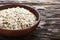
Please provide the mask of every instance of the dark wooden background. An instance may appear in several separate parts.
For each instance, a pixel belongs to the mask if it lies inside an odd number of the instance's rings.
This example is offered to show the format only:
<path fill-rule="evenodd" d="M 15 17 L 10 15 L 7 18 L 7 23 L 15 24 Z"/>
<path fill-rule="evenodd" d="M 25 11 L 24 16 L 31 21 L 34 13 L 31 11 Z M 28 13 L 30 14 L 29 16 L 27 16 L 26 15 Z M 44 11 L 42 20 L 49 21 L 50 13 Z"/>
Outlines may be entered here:
<path fill-rule="evenodd" d="M 33 8 L 38 10 L 41 15 L 41 19 L 40 23 L 36 29 L 27 36 L 23 37 L 10 37 L 0 36 L 0 40 L 60 40 L 60 0 L 51 0 L 47 1 L 47 0 L 44 2 L 40 1 L 42 2 L 39 1 L 31 2 L 26 1 L 28 2 L 24 1 L 20 1 L 22 2 L 16 1 L 6 1 L 2 0 L 4 1 L 1 0 L 0 2 L 0 6 L 1 6 L 9 4 L 17 3 L 18 4 L 24 4 L 28 6 L 33 7 Z"/>

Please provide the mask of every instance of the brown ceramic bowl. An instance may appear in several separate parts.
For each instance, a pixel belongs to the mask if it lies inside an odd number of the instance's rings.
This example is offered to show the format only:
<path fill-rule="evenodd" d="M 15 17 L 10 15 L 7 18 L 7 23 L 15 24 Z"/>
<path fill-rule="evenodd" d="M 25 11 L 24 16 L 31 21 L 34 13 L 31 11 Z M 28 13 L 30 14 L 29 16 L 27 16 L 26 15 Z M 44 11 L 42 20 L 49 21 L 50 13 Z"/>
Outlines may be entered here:
<path fill-rule="evenodd" d="M 4 29 L 0 29 L 0 35 L 9 36 L 20 36 L 25 35 L 29 33 L 31 33 L 31 31 L 32 31 L 38 26 L 40 19 L 40 15 L 39 17 L 40 14 L 34 9 L 28 6 L 23 5 L 19 4 L 12 4 L 8 5 L 2 6 L 1 5 L 0 10 L 8 9 L 6 8 L 18 7 L 16 6 L 22 7 L 29 10 L 30 11 L 37 17 L 37 23 L 31 27 L 26 29 L 20 30 L 10 30 Z"/>

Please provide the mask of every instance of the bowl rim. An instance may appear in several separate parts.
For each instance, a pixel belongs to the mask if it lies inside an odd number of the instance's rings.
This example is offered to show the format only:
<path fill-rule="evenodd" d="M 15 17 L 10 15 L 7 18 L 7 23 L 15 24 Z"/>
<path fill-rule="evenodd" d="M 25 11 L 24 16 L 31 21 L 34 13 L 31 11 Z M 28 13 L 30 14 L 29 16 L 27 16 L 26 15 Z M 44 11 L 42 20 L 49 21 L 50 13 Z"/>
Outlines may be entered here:
<path fill-rule="evenodd" d="M 36 23 L 30 27 L 29 27 L 25 29 L 20 30 L 22 29 L 18 30 L 16 30 L 4 29 L 0 28 L 0 30 L 11 31 L 21 31 L 26 30 L 31 28 L 37 24 L 39 23 L 41 18 L 40 17 L 40 13 L 36 10 L 38 9 L 35 9 L 29 6 L 30 5 L 20 4 L 7 4 L 9 5 L 0 6 L 2 7 L 9 6 L 16 5 L 20 5 L 28 7 L 32 9 L 38 13 L 39 17 Z"/>

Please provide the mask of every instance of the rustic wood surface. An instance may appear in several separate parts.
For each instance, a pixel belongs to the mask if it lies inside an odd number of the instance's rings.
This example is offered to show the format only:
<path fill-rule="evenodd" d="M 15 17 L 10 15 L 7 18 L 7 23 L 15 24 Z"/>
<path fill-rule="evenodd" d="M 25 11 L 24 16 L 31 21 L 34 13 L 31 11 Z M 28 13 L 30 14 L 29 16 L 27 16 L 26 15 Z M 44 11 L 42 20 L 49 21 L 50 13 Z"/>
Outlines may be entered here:
<path fill-rule="evenodd" d="M 19 2 L 13 1 L 11 3 L 11 0 L 10 1 L 6 1 L 2 0 L 4 1 L 0 1 L 0 6 L 3 6 L 4 5 L 16 3 L 20 4 L 24 4 L 28 6 L 33 7 L 33 8 L 38 10 L 41 15 L 41 19 L 40 23 L 36 29 L 31 33 L 27 36 L 23 37 L 8 37 L 0 36 L 0 39 L 3 40 L 56 40 L 60 39 L 60 1 L 59 3 L 60 0 L 56 0 L 50 1 L 52 0 L 42 2 L 43 0 L 40 2 L 40 0 L 38 2 L 40 3 L 34 2 L 35 3 L 31 2 L 29 3 L 25 1 L 23 1 L 18 3 Z"/>

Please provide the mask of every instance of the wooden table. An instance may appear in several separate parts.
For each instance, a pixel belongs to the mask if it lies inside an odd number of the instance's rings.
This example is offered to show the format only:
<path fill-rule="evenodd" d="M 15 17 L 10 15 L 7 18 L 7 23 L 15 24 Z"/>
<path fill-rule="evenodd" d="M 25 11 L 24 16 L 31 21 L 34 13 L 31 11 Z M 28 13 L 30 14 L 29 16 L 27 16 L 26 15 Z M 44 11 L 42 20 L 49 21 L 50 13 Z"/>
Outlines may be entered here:
<path fill-rule="evenodd" d="M 18 4 L 24 4 L 28 6 L 33 7 L 33 8 L 38 10 L 41 15 L 41 19 L 40 23 L 36 29 L 37 30 L 35 30 L 30 34 L 28 36 L 22 37 L 8 37 L 0 36 L 0 39 L 3 40 L 53 40 L 60 39 L 60 3 L 58 2 L 42 2 L 36 3 L 38 2 L 35 3 L 31 2 L 33 3 L 29 2 L 31 3 L 25 2 L 26 3 L 22 2 L 18 2 L 20 3 L 14 2 L 8 2 L 4 1 L 6 2 L 0 2 L 0 6 L 3 6 L 4 5 L 17 3 Z"/>

